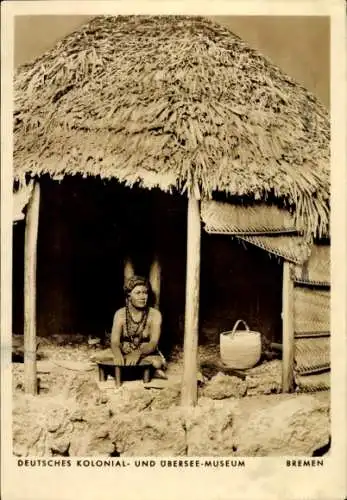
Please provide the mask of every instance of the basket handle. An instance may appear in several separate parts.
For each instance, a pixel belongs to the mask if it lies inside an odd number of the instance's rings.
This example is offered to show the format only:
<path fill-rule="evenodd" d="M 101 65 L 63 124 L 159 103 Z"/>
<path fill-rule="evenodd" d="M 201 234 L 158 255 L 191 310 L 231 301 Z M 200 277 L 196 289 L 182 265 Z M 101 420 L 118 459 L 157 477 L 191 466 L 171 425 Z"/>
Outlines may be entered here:
<path fill-rule="evenodd" d="M 243 323 L 243 324 L 245 328 L 245 330 L 249 332 L 250 330 L 247 324 L 244 320 L 240 319 L 238 320 L 237 320 L 235 324 L 231 333 L 233 334 L 231 335 L 234 335 L 239 324 L 242 323 Z"/>

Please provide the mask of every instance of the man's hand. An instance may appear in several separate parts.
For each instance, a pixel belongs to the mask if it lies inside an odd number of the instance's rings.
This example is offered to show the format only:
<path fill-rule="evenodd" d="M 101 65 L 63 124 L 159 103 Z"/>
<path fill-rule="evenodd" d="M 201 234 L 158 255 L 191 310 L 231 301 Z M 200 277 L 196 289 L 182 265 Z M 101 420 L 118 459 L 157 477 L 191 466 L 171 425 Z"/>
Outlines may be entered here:
<path fill-rule="evenodd" d="M 125 360 L 125 364 L 128 366 L 133 366 L 137 364 L 141 356 L 141 353 L 138 351 L 132 351 L 131 353 L 127 354 Z"/>
<path fill-rule="evenodd" d="M 114 364 L 117 366 L 123 366 L 124 364 L 124 359 L 121 352 L 118 352 L 114 354 Z"/>

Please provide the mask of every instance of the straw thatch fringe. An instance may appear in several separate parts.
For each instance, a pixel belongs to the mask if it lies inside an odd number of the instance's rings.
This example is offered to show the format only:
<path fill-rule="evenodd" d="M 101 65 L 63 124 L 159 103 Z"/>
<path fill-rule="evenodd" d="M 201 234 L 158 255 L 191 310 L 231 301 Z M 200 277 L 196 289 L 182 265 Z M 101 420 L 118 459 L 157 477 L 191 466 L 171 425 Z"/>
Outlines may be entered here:
<path fill-rule="evenodd" d="M 37 60 L 19 69 L 15 76 L 15 140 L 14 155 L 15 177 L 19 179 L 26 173 L 33 175 L 49 173 L 52 177 L 76 173 L 117 179 L 130 185 L 138 183 L 149 188 L 154 183 L 147 180 L 148 172 L 155 172 L 155 184 L 164 189 L 176 188 L 183 192 L 192 189 L 198 190 L 203 198 L 211 198 L 216 191 L 238 196 L 252 195 L 256 200 L 265 200 L 269 195 L 286 200 L 295 208 L 296 225 L 304 225 L 306 232 L 321 236 L 329 230 L 329 117 L 326 110 L 312 95 L 225 28 L 200 17 L 155 16 L 99 17 L 59 43 Z"/>
<path fill-rule="evenodd" d="M 295 226 L 293 216 L 286 210 L 280 209 L 273 205 L 258 204 L 251 206 L 246 206 L 234 205 L 230 203 L 224 203 L 213 201 L 205 201 L 201 203 L 201 216 L 206 232 L 213 234 L 227 234 L 232 235 L 237 234 L 252 235 L 274 233 L 296 233 L 298 229 Z"/>

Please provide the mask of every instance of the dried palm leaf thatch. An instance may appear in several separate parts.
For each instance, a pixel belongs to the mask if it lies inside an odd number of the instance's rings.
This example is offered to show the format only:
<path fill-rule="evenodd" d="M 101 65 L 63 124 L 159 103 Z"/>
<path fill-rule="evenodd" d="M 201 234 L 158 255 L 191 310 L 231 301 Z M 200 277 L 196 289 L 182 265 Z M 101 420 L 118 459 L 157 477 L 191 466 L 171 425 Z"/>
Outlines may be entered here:
<path fill-rule="evenodd" d="M 275 233 L 297 233 L 293 217 L 287 210 L 281 209 L 274 205 L 256 204 L 250 206 L 238 205 L 213 201 L 203 201 L 201 204 L 201 217 L 204 224 L 204 229 L 211 234 L 248 235 L 253 235 Z"/>
<path fill-rule="evenodd" d="M 309 258 L 302 266 L 295 266 L 295 279 L 296 283 L 304 285 L 326 286 L 330 285 L 330 245 L 313 245 L 311 251 Z"/>
<path fill-rule="evenodd" d="M 295 217 L 299 224 L 303 221 L 309 233 L 320 235 L 327 231 L 329 215 L 329 149 L 330 133 L 328 112 L 311 94 L 228 30 L 201 17 L 168 16 L 102 16 L 95 19 L 67 37 L 35 61 L 19 68 L 15 76 L 15 141 L 14 154 L 15 178 L 22 179 L 24 174 L 37 175 L 48 173 L 53 177 L 69 174 L 96 175 L 146 187 L 157 185 L 163 189 L 196 190 L 205 198 L 211 198 L 216 191 L 238 196 L 251 195 L 257 200 L 265 200 L 269 193 L 277 198 L 286 199 L 295 209 Z"/>
<path fill-rule="evenodd" d="M 294 292 L 294 329 L 296 334 L 312 333 L 330 332 L 330 290 L 323 290 L 298 287 L 295 287 Z"/>
<path fill-rule="evenodd" d="M 239 234 L 236 238 L 243 242 L 249 243 L 262 249 L 271 254 L 296 264 L 301 264 L 307 260 L 310 250 L 310 245 L 303 236 L 289 235 L 245 235 L 239 236 Z"/>

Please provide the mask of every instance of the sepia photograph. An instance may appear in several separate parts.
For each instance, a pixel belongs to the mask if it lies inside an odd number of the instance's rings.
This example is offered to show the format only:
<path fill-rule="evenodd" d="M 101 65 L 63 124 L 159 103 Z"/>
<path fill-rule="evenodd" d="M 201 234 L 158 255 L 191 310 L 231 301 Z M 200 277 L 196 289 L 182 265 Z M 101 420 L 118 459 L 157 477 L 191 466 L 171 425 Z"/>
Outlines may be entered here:
<path fill-rule="evenodd" d="M 36 467 L 133 468 L 162 467 L 189 468 L 195 459 L 200 468 L 246 468 L 247 458 L 284 457 L 286 468 L 324 468 L 338 435 L 332 432 L 331 397 L 331 206 L 331 20 L 329 16 L 209 15 L 177 13 L 169 14 L 17 15 L 13 17 L 12 203 L 10 313 L 11 335 L 6 351 L 11 356 L 11 452 L 20 470 Z"/>

